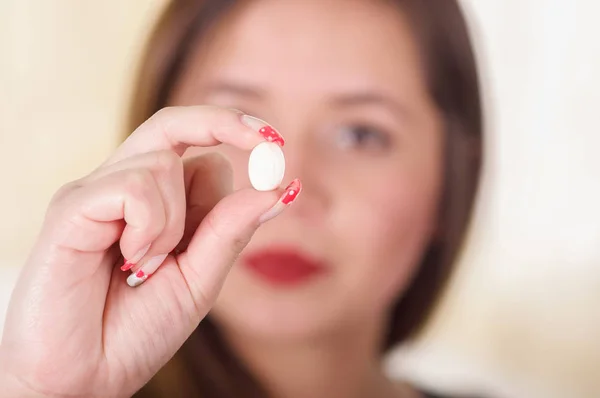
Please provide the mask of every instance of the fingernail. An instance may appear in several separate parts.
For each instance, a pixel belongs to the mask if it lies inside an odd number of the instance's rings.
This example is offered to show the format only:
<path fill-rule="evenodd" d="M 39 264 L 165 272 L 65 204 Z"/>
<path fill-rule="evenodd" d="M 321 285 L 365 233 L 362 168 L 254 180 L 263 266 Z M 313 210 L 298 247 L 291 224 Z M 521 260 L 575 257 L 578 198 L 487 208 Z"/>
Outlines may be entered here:
<path fill-rule="evenodd" d="M 146 262 L 137 272 L 131 274 L 127 279 L 127 284 L 132 287 L 138 286 L 147 280 L 160 266 L 165 260 L 168 254 L 166 254 L 153 257 Z"/>
<path fill-rule="evenodd" d="M 276 204 L 259 218 L 259 222 L 262 224 L 274 218 L 280 214 L 290 205 L 294 202 L 300 193 L 302 189 L 302 185 L 300 179 L 295 179 L 287 186 L 284 193 L 280 198 Z"/>
<path fill-rule="evenodd" d="M 270 142 L 274 142 L 284 147 L 285 141 L 282 135 L 267 123 L 260 119 L 247 115 L 243 115 L 241 119 L 243 124 L 252 129 L 259 132 L 266 141 Z"/>
<path fill-rule="evenodd" d="M 119 268 L 123 271 L 126 271 L 130 269 L 136 265 L 144 256 L 148 251 L 150 247 L 150 245 L 148 245 L 136 253 L 133 257 L 128 260 L 125 260 L 124 265 Z"/>

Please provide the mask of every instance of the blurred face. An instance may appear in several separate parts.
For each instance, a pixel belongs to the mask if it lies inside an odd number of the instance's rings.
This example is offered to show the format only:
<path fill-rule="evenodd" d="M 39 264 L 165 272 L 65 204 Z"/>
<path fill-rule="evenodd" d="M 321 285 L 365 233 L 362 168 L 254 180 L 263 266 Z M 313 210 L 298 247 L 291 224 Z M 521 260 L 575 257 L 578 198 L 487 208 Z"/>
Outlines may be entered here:
<path fill-rule="evenodd" d="M 351 0 L 257 0 L 241 7 L 215 31 L 217 38 L 196 47 L 172 96 L 172 105 L 212 104 L 234 108 L 268 121 L 285 136 L 286 183 L 298 176 L 305 187 L 299 200 L 282 215 L 261 227 L 234 267 L 212 314 L 226 328 L 272 339 L 304 338 L 354 329 L 371 322 L 384 322 L 387 312 L 406 289 L 436 228 L 436 210 L 440 196 L 443 137 L 440 118 L 429 98 L 417 48 L 404 14 L 383 2 Z M 236 188 L 250 187 L 247 172 L 248 153 L 225 147 L 219 149 L 233 162 Z"/>

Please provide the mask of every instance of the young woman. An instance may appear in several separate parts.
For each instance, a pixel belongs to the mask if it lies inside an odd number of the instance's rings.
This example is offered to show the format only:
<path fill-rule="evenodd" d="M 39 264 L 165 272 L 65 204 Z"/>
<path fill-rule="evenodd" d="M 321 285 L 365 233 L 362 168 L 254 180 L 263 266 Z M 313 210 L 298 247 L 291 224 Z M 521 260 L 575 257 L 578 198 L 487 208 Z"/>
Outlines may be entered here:
<path fill-rule="evenodd" d="M 381 358 L 390 347 L 410 337 L 425 320 L 442 289 L 465 234 L 477 186 L 481 148 L 482 120 L 475 63 L 464 19 L 455 0 L 321 0 L 175 1 L 168 7 L 149 42 L 133 104 L 131 135 L 108 161 L 89 176 L 64 187 L 51 204 L 44 227 L 14 295 L 0 352 L 5 382 L 16 391 L 52 396 L 122 396 L 191 397 L 423 397 L 417 388 L 387 378 L 381 368 Z M 287 189 L 274 192 L 253 192 L 247 177 L 248 150 L 263 140 L 265 130 L 285 144 Z M 297 202 L 280 215 L 282 198 L 297 198 Z"/>

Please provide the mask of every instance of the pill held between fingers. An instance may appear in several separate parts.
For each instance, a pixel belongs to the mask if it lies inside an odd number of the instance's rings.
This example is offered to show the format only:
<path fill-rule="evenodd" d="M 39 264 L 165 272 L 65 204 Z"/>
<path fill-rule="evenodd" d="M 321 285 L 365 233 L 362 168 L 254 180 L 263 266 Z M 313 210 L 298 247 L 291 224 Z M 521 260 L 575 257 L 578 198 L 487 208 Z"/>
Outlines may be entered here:
<path fill-rule="evenodd" d="M 283 180 L 285 169 L 285 158 L 282 150 L 279 144 L 272 142 L 263 142 L 256 146 L 252 151 L 249 158 L 248 169 L 249 178 L 252 185 L 257 191 L 270 191 L 278 188 Z"/>

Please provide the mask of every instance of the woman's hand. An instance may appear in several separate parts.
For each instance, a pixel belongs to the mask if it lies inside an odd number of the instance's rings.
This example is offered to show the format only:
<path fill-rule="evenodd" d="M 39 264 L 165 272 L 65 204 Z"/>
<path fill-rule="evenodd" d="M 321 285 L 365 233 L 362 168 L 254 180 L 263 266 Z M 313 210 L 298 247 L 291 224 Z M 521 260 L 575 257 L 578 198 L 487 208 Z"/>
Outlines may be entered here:
<path fill-rule="evenodd" d="M 189 107 L 163 109 L 137 129 L 105 163 L 90 175 L 62 187 L 52 200 L 41 232 L 13 294 L 0 349 L 0 378 L 15 386 L 23 396 L 115 397 L 131 395 L 145 383 L 166 363 L 189 336 L 214 303 L 231 265 L 264 219 L 261 215 L 273 216 L 272 208 L 283 209 L 278 192 L 259 192 L 249 189 L 233 193 L 231 169 L 227 161 L 215 154 L 184 160 L 180 157 L 188 146 L 212 146 L 223 142 L 248 150 L 264 140 L 259 133 L 260 121 L 244 122 L 240 113 L 213 107 Z M 133 267 L 125 272 L 119 270 L 121 254 L 127 259 L 124 268 Z M 127 286 L 143 283 L 150 274 L 150 279 L 136 289 Z"/>

